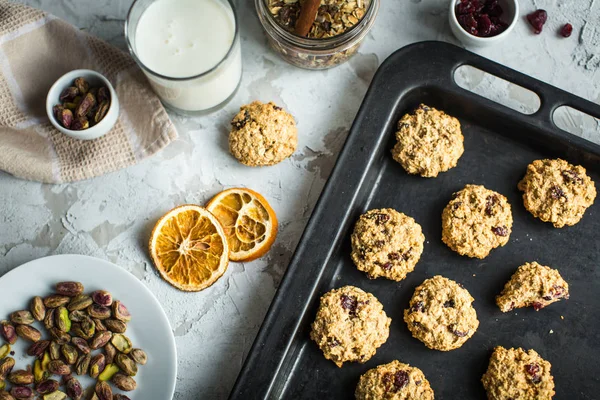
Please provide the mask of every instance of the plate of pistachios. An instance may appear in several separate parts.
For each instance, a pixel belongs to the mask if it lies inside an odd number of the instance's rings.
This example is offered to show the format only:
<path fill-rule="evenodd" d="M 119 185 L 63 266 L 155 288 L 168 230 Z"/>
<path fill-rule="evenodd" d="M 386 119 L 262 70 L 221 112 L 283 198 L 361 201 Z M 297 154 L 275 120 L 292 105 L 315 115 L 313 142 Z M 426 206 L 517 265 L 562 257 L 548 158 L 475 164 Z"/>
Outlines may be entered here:
<path fill-rule="evenodd" d="M 29 262 L 0 277 L 0 291 L 2 298 L 0 305 L 0 400 L 27 399 L 60 400 L 125 400 L 129 399 L 160 400 L 172 400 L 176 380 L 177 366 L 175 342 L 167 316 L 154 296 L 138 279 L 123 269 L 109 262 L 92 257 L 77 255 L 56 255 Z"/>

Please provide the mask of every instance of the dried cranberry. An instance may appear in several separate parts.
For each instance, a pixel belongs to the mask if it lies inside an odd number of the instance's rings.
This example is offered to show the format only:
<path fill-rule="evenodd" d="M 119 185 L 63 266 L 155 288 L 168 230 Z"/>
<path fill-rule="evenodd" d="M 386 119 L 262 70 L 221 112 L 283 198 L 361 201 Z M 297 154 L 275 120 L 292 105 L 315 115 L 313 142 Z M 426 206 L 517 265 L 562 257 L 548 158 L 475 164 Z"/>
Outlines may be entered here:
<path fill-rule="evenodd" d="M 532 382 L 538 384 L 541 380 L 541 376 L 539 375 L 540 371 L 540 366 L 536 364 L 529 364 L 525 366 L 526 371 L 531 377 Z"/>
<path fill-rule="evenodd" d="M 244 127 L 250 120 L 250 115 L 248 111 L 246 110 L 244 110 L 244 118 L 240 120 L 233 122 L 232 124 L 235 129 L 238 130 Z"/>
<path fill-rule="evenodd" d="M 387 271 L 391 269 L 392 268 L 392 264 L 389 262 L 382 264 L 381 267 L 382 269 Z"/>
<path fill-rule="evenodd" d="M 278 110 L 282 110 L 282 108 L 278 106 L 274 105 L 273 106 L 274 109 L 280 111 Z"/>
<path fill-rule="evenodd" d="M 457 330 L 454 324 L 450 325 L 449 324 L 448 328 L 452 333 L 458 337 L 464 337 L 468 335 L 469 334 L 469 330 L 468 330 L 464 332 Z"/>
<path fill-rule="evenodd" d="M 328 343 L 329 347 L 336 347 L 340 345 L 340 342 L 334 337 L 328 337 Z"/>
<path fill-rule="evenodd" d="M 375 243 L 376 247 L 383 247 L 385 243 L 385 241 L 381 240 L 377 240 Z"/>
<path fill-rule="evenodd" d="M 412 247 L 410 247 L 402 256 L 403 260 L 407 261 L 410 257 L 412 249 Z"/>
<path fill-rule="evenodd" d="M 478 0 L 461 0 L 456 6 L 456 13 L 460 15 L 461 14 L 471 14 L 475 13 L 480 6 L 480 5 Z"/>
<path fill-rule="evenodd" d="M 425 308 L 424 307 L 424 303 L 421 301 L 419 301 L 417 302 L 411 306 L 411 311 L 414 312 L 423 312 Z"/>
<path fill-rule="evenodd" d="M 543 27 L 547 20 L 547 13 L 544 9 L 539 9 L 530 14 L 527 15 L 527 19 L 534 29 L 534 34 L 541 34 Z"/>
<path fill-rule="evenodd" d="M 377 225 L 378 224 L 379 226 L 379 224 L 387 222 L 390 218 L 391 217 L 387 214 L 379 213 L 375 215 Z"/>
<path fill-rule="evenodd" d="M 564 191 L 558 186 L 554 186 L 550 189 L 551 193 L 551 197 L 556 200 L 561 199 L 559 198 L 563 197 L 566 199 L 567 197 Z"/>
<path fill-rule="evenodd" d="M 544 306 L 542 303 L 538 302 L 533 302 L 533 304 L 532 304 L 535 311 L 538 311 L 545 307 Z"/>
<path fill-rule="evenodd" d="M 358 305 L 358 301 L 356 297 L 352 296 L 342 295 L 341 298 L 341 307 L 348 311 L 350 315 L 355 316 L 356 314 L 357 309 Z"/>
<path fill-rule="evenodd" d="M 458 16 L 458 21 L 461 26 L 469 33 L 473 35 L 478 36 L 479 32 L 477 28 L 477 20 L 475 19 L 474 14 L 464 14 Z"/>
<path fill-rule="evenodd" d="M 486 14 L 482 14 L 478 19 L 478 24 L 479 36 L 485 37 L 489 36 L 492 31 L 493 26 L 491 21 L 488 15 Z"/>
<path fill-rule="evenodd" d="M 563 37 L 567 38 L 571 36 L 573 30 L 573 26 L 569 23 L 567 23 L 561 28 L 560 33 Z"/>
<path fill-rule="evenodd" d="M 455 210 L 459 208 L 462 204 L 462 202 L 460 201 L 458 201 L 454 203 L 452 207 Z"/>
<path fill-rule="evenodd" d="M 393 260 L 397 260 L 401 257 L 400 256 L 398 253 L 394 252 L 388 254 L 388 259 Z"/>
<path fill-rule="evenodd" d="M 583 183 L 583 180 L 576 171 L 566 170 L 565 170 L 561 172 L 564 180 L 571 183 Z"/>
<path fill-rule="evenodd" d="M 483 10 L 483 12 L 488 14 L 491 17 L 499 17 L 503 14 L 503 10 L 501 6 L 498 4 L 498 0 L 489 0 Z"/>
<path fill-rule="evenodd" d="M 491 229 L 494 234 L 498 236 L 504 237 L 508 235 L 508 230 L 506 226 L 500 226 L 498 227 L 492 227 Z"/>
<path fill-rule="evenodd" d="M 393 381 L 395 391 L 399 391 L 400 390 L 408 384 L 409 380 L 409 374 L 405 371 L 401 370 L 403 371 L 399 371 L 394 374 L 394 383 Z"/>
<path fill-rule="evenodd" d="M 557 285 L 554 285 L 553 288 L 554 289 L 553 296 L 555 298 L 562 298 L 569 299 L 569 294 L 567 293 L 565 288 Z"/>
<path fill-rule="evenodd" d="M 446 308 L 453 308 L 455 307 L 455 303 L 454 299 L 449 299 L 451 300 L 446 301 L 443 306 Z"/>
<path fill-rule="evenodd" d="M 495 195 L 491 195 L 486 197 L 486 204 L 485 213 L 489 216 L 495 215 L 494 214 L 493 210 L 494 206 L 498 203 L 498 197 Z"/>

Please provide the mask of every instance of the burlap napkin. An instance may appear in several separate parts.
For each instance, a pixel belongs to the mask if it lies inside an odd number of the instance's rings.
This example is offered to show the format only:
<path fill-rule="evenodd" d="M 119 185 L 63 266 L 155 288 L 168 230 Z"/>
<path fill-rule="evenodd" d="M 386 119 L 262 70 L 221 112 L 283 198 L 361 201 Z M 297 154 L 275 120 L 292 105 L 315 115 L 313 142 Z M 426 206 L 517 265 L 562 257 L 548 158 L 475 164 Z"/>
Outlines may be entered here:
<path fill-rule="evenodd" d="M 177 138 L 177 133 L 162 105 L 151 89 L 144 75 L 129 55 L 53 16 L 26 6 L 0 0 L 0 169 L 24 179 L 54 183 L 70 182 L 94 177 L 132 165 L 162 149 Z M 112 131 L 103 137 L 92 141 L 82 141 L 70 138 L 57 131 L 48 121 L 45 109 L 45 99 L 50 86 L 66 72 L 82 68 L 98 71 L 108 78 L 115 88 L 120 102 L 121 109 L 118 121 Z"/>

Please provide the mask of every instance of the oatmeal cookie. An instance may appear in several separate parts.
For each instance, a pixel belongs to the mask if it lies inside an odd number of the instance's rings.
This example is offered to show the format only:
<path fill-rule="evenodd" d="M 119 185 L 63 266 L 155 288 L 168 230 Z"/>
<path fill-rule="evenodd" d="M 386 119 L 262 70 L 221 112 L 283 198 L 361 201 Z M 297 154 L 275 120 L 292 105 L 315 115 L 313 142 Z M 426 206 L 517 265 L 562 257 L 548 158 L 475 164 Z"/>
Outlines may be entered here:
<path fill-rule="evenodd" d="M 434 400 L 434 393 L 428 381 L 421 370 L 395 360 L 393 361 L 369 370 L 361 376 L 355 391 L 355 398 L 358 400 Z"/>
<path fill-rule="evenodd" d="M 523 199 L 525 208 L 534 216 L 545 222 L 551 222 L 557 228 L 574 225 L 580 221 L 588 207 L 592 205 L 596 196 L 595 184 L 586 173 L 586 169 L 581 166 L 575 166 L 561 159 L 550 160 L 546 159 L 535 161 L 528 165 L 526 174 L 518 185 L 518 189 L 524 192 Z"/>
<path fill-rule="evenodd" d="M 464 139 L 459 121 L 443 112 L 431 107 L 421 104 L 413 114 L 405 114 L 398 123 L 398 130 L 396 134 L 397 142 L 392 151 L 393 158 L 410 174 L 418 174 L 424 177 L 436 177 L 440 172 L 444 172 L 456 166 L 464 151 L 463 143 Z"/>
<path fill-rule="evenodd" d="M 527 263 L 519 267 L 506 284 L 501 294 L 496 297 L 496 303 L 503 312 L 508 312 L 516 308 L 520 308 L 533 306 L 536 311 L 562 299 L 569 299 L 569 288 L 567 282 L 565 282 L 557 270 L 541 265 L 536 262 Z"/>
<path fill-rule="evenodd" d="M 416 288 L 410 303 L 410 307 L 404 311 L 404 320 L 413 336 L 421 341 L 429 348 L 442 351 L 449 351 L 461 347 L 475 332 L 479 325 L 476 312 L 472 304 L 474 300 L 468 291 L 458 283 L 439 275 L 426 280 Z"/>
<path fill-rule="evenodd" d="M 250 166 L 268 166 L 277 164 L 293 154 L 297 146 L 297 128 L 293 117 L 287 112 L 273 103 L 264 104 L 255 100 L 252 104 L 243 106 L 232 121 L 232 129 L 229 136 L 229 143 L 230 153 L 243 164 Z"/>
<path fill-rule="evenodd" d="M 386 314 L 381 303 L 373 295 L 353 286 L 347 286 L 332 290 L 321 297 L 320 304 L 310 335 L 311 339 L 315 341 L 327 359 L 331 360 L 340 368 L 345 361 L 365 363 L 375 354 L 377 349 L 388 339 L 391 320 Z"/>
<path fill-rule="evenodd" d="M 510 204 L 504 196 L 479 185 L 466 185 L 464 189 L 454 194 L 453 198 L 443 211 L 442 218 L 442 240 L 449 247 L 458 253 L 469 257 L 482 259 L 489 255 L 492 249 L 503 246 L 508 242 L 513 222 Z"/>
<path fill-rule="evenodd" d="M 397 281 L 404 279 L 408 273 L 412 272 L 422 253 L 425 238 L 420 225 L 412 218 L 393 209 L 375 209 L 369 211 L 361 216 L 355 226 L 351 239 L 352 249 L 351 258 L 359 270 L 366 272 L 369 278 L 383 277 Z"/>
<path fill-rule="evenodd" d="M 551 400 L 555 393 L 553 377 L 550 372 L 552 365 L 533 350 L 526 351 L 521 348 L 513 349 L 507 349 L 499 346 L 494 349 L 488 368 L 482 379 L 487 395 L 488 400 L 508 400 L 512 399 L 527 400 Z"/>

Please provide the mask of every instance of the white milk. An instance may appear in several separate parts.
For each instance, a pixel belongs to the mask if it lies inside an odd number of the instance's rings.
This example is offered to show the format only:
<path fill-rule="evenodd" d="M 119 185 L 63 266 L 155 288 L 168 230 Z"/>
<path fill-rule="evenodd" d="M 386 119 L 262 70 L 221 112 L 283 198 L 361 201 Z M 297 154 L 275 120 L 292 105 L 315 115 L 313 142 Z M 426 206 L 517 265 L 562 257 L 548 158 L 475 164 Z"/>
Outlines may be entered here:
<path fill-rule="evenodd" d="M 151 73 L 147 74 L 156 92 L 166 104 L 181 110 L 190 112 L 206 110 L 216 106 L 224 101 L 235 91 L 241 78 L 242 66 L 240 44 L 236 37 L 235 21 L 232 9 L 227 2 L 220 0 L 157 0 L 148 6 L 140 17 L 135 34 L 134 50 L 141 63 L 149 70 L 166 78 L 162 78 Z M 205 73 L 214 68 L 211 72 L 194 79 L 180 79 L 194 77 Z M 234 40 L 235 44 L 227 57 Z"/>

